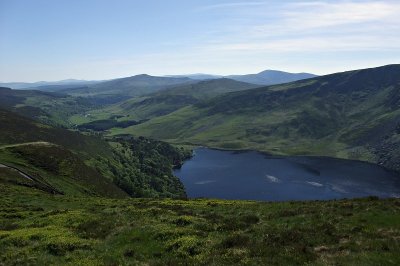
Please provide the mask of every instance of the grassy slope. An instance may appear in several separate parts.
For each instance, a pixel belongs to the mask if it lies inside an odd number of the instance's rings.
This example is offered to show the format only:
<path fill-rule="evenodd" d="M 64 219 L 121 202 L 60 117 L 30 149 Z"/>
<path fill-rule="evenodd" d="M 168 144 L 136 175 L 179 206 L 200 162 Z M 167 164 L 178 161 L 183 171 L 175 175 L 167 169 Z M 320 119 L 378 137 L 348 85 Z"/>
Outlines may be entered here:
<path fill-rule="evenodd" d="M 258 87 L 258 85 L 251 84 L 223 78 L 214 80 L 200 81 L 194 83 L 179 85 L 153 93 L 139 97 L 135 97 L 126 101 L 95 110 L 91 110 L 89 116 L 84 114 L 77 114 L 71 117 L 70 121 L 75 124 L 81 124 L 97 120 L 108 119 L 114 116 L 118 116 L 118 121 L 134 120 L 139 121 L 139 120 L 148 119 L 167 114 L 177 110 L 183 107 L 198 103 L 199 101 L 209 99 L 224 93 L 245 90 Z"/>
<path fill-rule="evenodd" d="M 47 183 L 63 193 L 70 195 L 83 195 L 87 194 L 117 197 L 127 197 L 126 193 L 112 183 L 112 178 L 106 178 L 95 169 L 86 164 L 85 161 L 94 160 L 99 157 L 109 157 L 112 152 L 112 148 L 104 141 L 95 137 L 85 136 L 78 133 L 59 128 L 55 128 L 44 125 L 13 113 L 0 109 L 0 159 L 2 163 L 14 166 L 33 176 L 37 177 L 40 182 L 32 182 L 32 186 L 42 182 Z M 25 143 L 29 143 L 26 145 L 20 145 Z"/>
<path fill-rule="evenodd" d="M 185 96 L 189 96 L 198 100 L 210 99 L 219 95 L 230 92 L 241 91 L 257 87 L 259 87 L 259 85 L 252 84 L 233 80 L 225 78 L 215 79 L 211 80 L 199 81 L 198 83 L 181 85 L 165 90 L 149 95 L 149 97 L 156 96 L 179 96 L 177 95 Z"/>
<path fill-rule="evenodd" d="M 50 124 L 69 126 L 68 119 L 69 117 L 79 113 L 82 113 L 94 108 L 95 104 L 91 100 L 54 93 L 31 90 L 13 90 L 6 88 L 0 88 L 0 108 L 6 109 L 17 113 L 24 116 Z"/>
<path fill-rule="evenodd" d="M 399 134 L 400 116 L 400 65 L 394 65 L 379 68 L 340 73 L 292 83 L 231 93 L 182 109 L 167 115 L 155 118 L 145 123 L 124 129 L 115 129 L 112 134 L 125 133 L 147 136 L 172 142 L 200 144 L 215 147 L 233 149 L 255 149 L 280 154 L 298 154 L 323 155 L 379 162 L 391 168 L 400 170 L 400 166 L 398 162 L 400 150 Z"/>
<path fill-rule="evenodd" d="M 138 96 L 150 93 L 167 88 L 167 87 L 188 82 L 192 82 L 192 80 L 188 78 L 157 77 L 143 74 L 145 75 L 138 75 L 124 78 L 116 79 L 98 83 L 84 88 L 73 89 L 69 90 L 65 90 L 68 94 L 78 96 L 88 96 L 111 95 Z"/>
<path fill-rule="evenodd" d="M 0 109 L 0 145 L 12 144 L 39 141 L 45 141 L 59 145 L 75 152 L 85 157 L 97 155 L 103 156 L 107 156 L 107 154 L 111 153 L 111 147 L 104 141 L 97 137 L 87 136 L 74 132 L 60 128 L 49 126 L 29 119 L 9 111 Z"/>
<path fill-rule="evenodd" d="M 98 196 L 103 196 L 115 198 L 121 198 L 128 197 L 128 194 L 114 184 L 111 180 L 106 178 L 94 168 L 86 165 L 82 159 L 70 151 L 61 146 L 51 145 L 32 144 L 6 148 L 0 151 L 0 162 L 9 166 L 13 166 L 34 178 L 34 180 L 30 180 L 23 178 L 23 184 L 28 187 L 35 187 L 47 191 L 49 187 L 59 193 L 71 196 L 83 196 L 87 195 Z M 19 180 L 9 179 L 9 183 L 13 184 L 22 182 L 19 177 Z"/>
<path fill-rule="evenodd" d="M 93 195 L 117 197 L 132 196 L 163 197 L 185 197 L 184 189 L 178 178 L 173 175 L 171 169 L 173 164 L 179 164 L 187 156 L 183 150 L 174 148 L 165 143 L 145 139 L 115 140 L 106 141 L 98 137 L 84 135 L 64 129 L 47 126 L 10 112 L 0 109 L 0 162 L 17 167 L 27 173 L 38 177 L 39 183 L 49 183 L 59 191 L 69 195 Z"/>
<path fill-rule="evenodd" d="M 262 203 L 247 201 L 199 200 L 180 201 L 176 200 L 137 199 L 115 200 L 106 198 L 54 196 L 37 190 L 24 187 L 5 184 L 0 180 L 0 255 L 0 264 L 9 265 L 23 265 L 27 264 L 46 265 L 50 264 L 87 265 L 183 265 L 191 264 L 218 265 L 400 265 L 400 199 L 379 200 L 372 198 L 368 199 L 313 202 Z M 0 168 L 0 176 L 13 175 Z"/>

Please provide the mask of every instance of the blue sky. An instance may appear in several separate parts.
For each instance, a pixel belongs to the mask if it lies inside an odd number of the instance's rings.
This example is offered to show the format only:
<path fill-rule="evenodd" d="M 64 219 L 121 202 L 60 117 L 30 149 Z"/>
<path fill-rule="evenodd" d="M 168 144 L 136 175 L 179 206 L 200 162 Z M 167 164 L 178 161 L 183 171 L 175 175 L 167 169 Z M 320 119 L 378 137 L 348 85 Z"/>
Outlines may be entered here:
<path fill-rule="evenodd" d="M 323 74 L 395 63 L 400 63 L 400 1 L 396 0 L 296 1 L 282 1 L 178 0 L 38 0 L 0 0 L 0 81 L 23 81 L 58 80 L 70 78 L 83 79 L 108 79 L 144 73 L 155 75 L 186 74 L 191 73 L 232 74 L 254 73 L 267 69 L 275 69 L 293 72 L 308 72 Z"/>

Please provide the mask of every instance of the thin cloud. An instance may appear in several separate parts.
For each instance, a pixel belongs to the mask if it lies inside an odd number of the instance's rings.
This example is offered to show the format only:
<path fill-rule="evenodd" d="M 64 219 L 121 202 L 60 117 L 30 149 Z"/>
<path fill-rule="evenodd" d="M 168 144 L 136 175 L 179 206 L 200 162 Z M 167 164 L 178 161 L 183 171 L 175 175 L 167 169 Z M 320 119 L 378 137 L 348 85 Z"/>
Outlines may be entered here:
<path fill-rule="evenodd" d="M 270 14 L 259 8 L 258 18 L 256 17 L 246 25 L 229 23 L 229 28 L 221 30 L 221 34 L 214 43 L 205 44 L 204 48 L 208 50 L 239 52 L 297 52 L 305 52 L 364 51 L 398 51 L 400 46 L 400 36 L 392 33 L 400 31 L 400 2 L 378 1 L 342 1 L 338 2 L 316 1 L 312 2 L 300 2 L 281 5 L 273 15 L 274 19 L 270 20 Z"/>
<path fill-rule="evenodd" d="M 203 11 L 207 10 L 222 9 L 235 8 L 239 8 L 252 7 L 264 5 L 267 3 L 263 2 L 232 2 L 230 3 L 226 3 L 211 5 L 201 7 L 201 8 L 198 9 Z"/>
<path fill-rule="evenodd" d="M 209 50 L 239 52 L 249 52 L 258 53 L 263 52 L 274 53 L 297 52 L 327 52 L 350 51 L 396 51 L 400 45 L 400 40 L 390 40 L 389 42 L 372 36 L 373 37 L 365 37 L 361 38 L 357 37 L 349 37 L 341 38 L 339 42 L 336 37 L 320 38 L 315 37 L 309 38 L 278 40 L 271 42 L 266 41 L 264 42 L 245 42 L 225 44 L 221 44 L 207 47 Z"/>
<path fill-rule="evenodd" d="M 292 4 L 288 11 L 283 13 L 283 19 L 287 22 L 284 24 L 298 25 L 304 28 L 314 28 L 325 27 L 349 24 L 355 24 L 376 21 L 376 22 L 388 20 L 397 19 L 400 11 L 400 2 L 392 3 L 379 1 L 359 2 L 351 2 L 350 1 L 333 3 L 323 2 L 310 2 L 296 3 Z"/>

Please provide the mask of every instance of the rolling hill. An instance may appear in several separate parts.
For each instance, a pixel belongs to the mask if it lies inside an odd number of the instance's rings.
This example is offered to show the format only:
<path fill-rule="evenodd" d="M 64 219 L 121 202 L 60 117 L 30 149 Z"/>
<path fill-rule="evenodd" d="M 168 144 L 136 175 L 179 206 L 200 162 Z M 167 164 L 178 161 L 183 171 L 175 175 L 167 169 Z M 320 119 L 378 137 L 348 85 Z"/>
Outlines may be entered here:
<path fill-rule="evenodd" d="M 144 123 L 123 129 L 114 129 L 113 134 L 130 133 L 178 143 L 185 143 L 205 145 L 213 147 L 232 149 L 255 149 L 277 154 L 296 154 L 321 155 L 370 161 L 381 164 L 392 169 L 400 170 L 399 158 L 400 150 L 400 65 L 390 65 L 381 67 L 338 73 L 290 83 L 229 93 L 185 107 L 167 115 L 154 118 Z"/>
<path fill-rule="evenodd" d="M 165 115 L 186 106 L 192 105 L 204 100 L 210 99 L 217 96 L 225 93 L 245 90 L 257 87 L 257 85 L 236 81 L 224 78 L 220 79 L 217 79 L 202 81 L 192 84 L 187 84 L 181 85 L 148 95 L 143 98 L 129 100 L 119 105 L 121 109 L 120 114 L 131 114 L 131 116 L 135 116 L 139 119 L 150 119 L 161 115 Z"/>
<path fill-rule="evenodd" d="M 63 90 L 63 92 L 76 96 L 97 96 L 101 95 L 105 97 L 108 95 L 121 95 L 127 98 L 152 93 L 176 85 L 190 82 L 194 81 L 188 78 L 159 77 L 143 74 L 135 76 L 111 80 L 102 82 L 82 88 L 76 88 Z"/>
<path fill-rule="evenodd" d="M 114 125 L 117 121 L 140 121 L 150 119 L 159 116 L 168 114 L 181 108 L 187 106 L 197 103 L 203 100 L 210 99 L 224 93 L 244 90 L 258 87 L 256 85 L 223 78 L 217 79 L 201 81 L 194 83 L 179 85 L 140 97 L 133 98 L 123 102 L 95 110 L 90 110 L 90 117 L 83 118 L 82 115 L 76 115 L 73 119 L 79 119 L 86 122 L 90 119 L 89 123 L 95 123 L 96 119 L 103 121 L 109 120 L 110 128 L 113 127 L 111 122 L 114 120 Z"/>
<path fill-rule="evenodd" d="M 57 81 L 22 82 L 0 82 L 0 87 L 6 87 L 14 89 L 36 90 L 47 91 L 63 91 L 67 92 L 70 91 L 74 94 L 87 94 L 94 95 L 100 93 L 107 93 L 115 91 L 126 91 L 130 95 L 143 94 L 143 89 L 156 90 L 160 86 L 169 86 L 191 81 L 192 80 L 205 80 L 225 78 L 233 79 L 239 81 L 261 85 L 268 85 L 284 83 L 315 77 L 316 75 L 305 73 L 291 73 L 273 70 L 266 70 L 256 74 L 236 75 L 230 75 L 226 76 L 206 74 L 201 73 L 184 75 L 170 75 L 162 77 L 151 76 L 146 74 L 137 75 L 135 76 L 110 80 L 87 80 L 69 79 Z"/>
<path fill-rule="evenodd" d="M 242 82 L 241 82 L 226 78 L 220 78 L 211 80 L 199 81 L 198 83 L 190 84 L 179 85 L 168 89 L 148 95 L 150 97 L 165 96 L 178 96 L 176 95 L 190 96 L 198 100 L 203 100 L 210 99 L 219 95 L 226 93 L 245 90 L 257 87 L 259 87 L 258 85 Z"/>
<path fill-rule="evenodd" d="M 266 70 L 256 74 L 238 75 L 230 75 L 225 77 L 235 80 L 254 84 L 263 85 L 273 85 L 286 83 L 295 81 L 305 79 L 316 77 L 316 75 L 308 73 L 292 73 L 274 70 Z"/>
<path fill-rule="evenodd" d="M 218 79 L 199 81 L 195 83 L 183 84 L 139 97 L 134 97 L 128 100 L 108 106 L 102 106 L 101 108 L 90 110 L 89 115 L 86 113 L 77 114 L 71 117 L 71 123 L 78 124 L 78 127 L 83 128 L 88 127 L 97 131 L 103 131 L 115 127 L 125 128 L 131 125 L 142 123 L 144 121 L 159 116 L 168 114 L 183 107 L 198 103 L 203 100 L 210 99 L 224 93 L 245 90 L 258 87 L 258 85 L 223 78 Z"/>
<path fill-rule="evenodd" d="M 174 78 L 180 77 L 180 78 L 184 77 L 189 78 L 195 80 L 203 80 L 216 79 L 223 78 L 223 76 L 219 75 L 206 74 L 202 73 L 196 73 L 196 74 L 178 75 L 169 75 L 165 77 L 176 77 Z"/>
<path fill-rule="evenodd" d="M 168 76 L 171 77 L 184 77 L 196 80 L 207 80 L 225 78 L 248 83 L 260 85 L 274 85 L 286 83 L 309 78 L 317 77 L 318 76 L 313 74 L 307 73 L 291 73 L 282 71 L 274 70 L 265 70 L 255 74 L 233 75 L 228 75 L 224 76 L 220 75 L 200 74 L 178 75 Z"/>
<path fill-rule="evenodd" d="M 49 91 L 55 91 L 63 89 L 68 88 L 80 87 L 93 84 L 100 82 L 101 81 L 76 80 L 78 79 L 65 79 L 67 80 L 55 81 L 51 81 L 27 82 L 6 82 L 0 83 L 0 87 L 8 87 L 14 89 L 23 89 Z"/>
<path fill-rule="evenodd" d="M 48 124 L 70 126 L 68 123 L 68 117 L 72 116 L 72 115 L 85 112 L 93 108 L 98 105 L 96 99 L 92 98 L 73 97 L 65 94 L 49 92 L 45 92 L 34 90 L 13 90 L 9 88 L 0 87 L 0 108 L 6 109 L 27 117 L 44 122 Z"/>

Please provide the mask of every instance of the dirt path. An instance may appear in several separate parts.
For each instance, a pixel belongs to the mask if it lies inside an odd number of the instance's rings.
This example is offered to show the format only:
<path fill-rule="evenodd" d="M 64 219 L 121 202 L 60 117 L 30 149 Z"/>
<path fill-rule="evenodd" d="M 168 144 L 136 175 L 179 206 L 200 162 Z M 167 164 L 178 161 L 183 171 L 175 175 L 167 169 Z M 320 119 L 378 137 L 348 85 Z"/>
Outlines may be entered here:
<path fill-rule="evenodd" d="M 57 145 L 49 142 L 42 141 L 38 141 L 36 142 L 31 142 L 21 143 L 5 145 L 0 146 L 0 149 L 4 149 L 6 148 L 22 146 L 33 145 L 50 146 L 55 146 Z"/>
<path fill-rule="evenodd" d="M 10 169 L 14 171 L 17 171 L 21 176 L 34 182 L 34 179 L 32 177 L 18 169 L 14 167 L 5 165 L 0 163 L 0 168 L 6 168 Z"/>
<path fill-rule="evenodd" d="M 30 175 L 26 173 L 15 167 L 7 165 L 0 163 L 0 168 L 6 168 L 17 172 L 23 177 L 29 180 L 34 183 L 33 187 L 34 186 L 42 190 L 50 193 L 55 194 L 63 195 L 64 193 L 55 188 L 44 180 L 41 180 L 41 181 Z"/>

